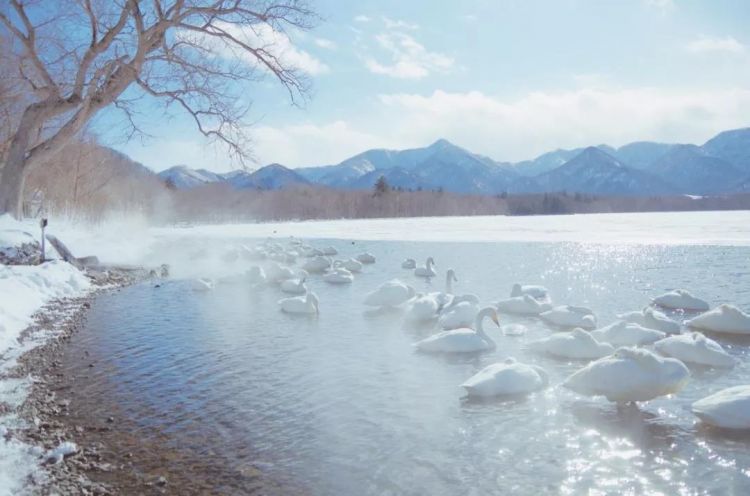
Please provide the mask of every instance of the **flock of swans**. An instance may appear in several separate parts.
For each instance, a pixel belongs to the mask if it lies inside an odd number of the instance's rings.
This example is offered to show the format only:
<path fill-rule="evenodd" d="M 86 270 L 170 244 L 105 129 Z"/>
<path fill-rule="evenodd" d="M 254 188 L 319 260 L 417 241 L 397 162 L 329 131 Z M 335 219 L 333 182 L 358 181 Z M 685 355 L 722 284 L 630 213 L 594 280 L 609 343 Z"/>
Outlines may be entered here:
<path fill-rule="evenodd" d="M 719 340 L 726 334 L 750 335 L 750 315 L 727 303 L 711 309 L 708 303 L 684 290 L 674 290 L 654 298 L 650 305 L 640 310 L 620 314 L 617 321 L 600 327 L 594 312 L 589 308 L 567 305 L 554 305 L 547 289 L 541 286 L 516 284 L 511 288 L 510 297 L 484 307 L 475 294 L 454 294 L 452 284 L 458 280 L 451 268 L 445 272 L 445 291 L 422 293 L 398 279 L 387 281 L 365 296 L 363 303 L 372 313 L 400 309 L 408 321 L 434 324 L 437 332 L 413 344 L 416 350 L 425 353 L 480 353 L 497 347 L 483 326 L 489 321 L 500 327 L 499 314 L 511 314 L 537 318 L 558 330 L 545 338 L 526 343 L 528 350 L 561 359 L 588 363 L 564 380 L 561 385 L 581 395 L 602 396 L 618 404 L 645 401 L 679 392 L 691 378 L 688 366 L 732 368 L 736 361 L 711 335 Z M 324 282 L 335 285 L 350 284 L 365 265 L 375 264 L 376 259 L 371 253 L 362 253 L 352 258 L 334 259 L 338 252 L 335 247 L 317 248 L 293 238 L 286 245 L 270 240 L 251 248 L 241 246 L 239 255 L 249 260 L 264 260 L 263 267 L 255 265 L 242 276 L 242 280 L 256 286 L 277 285 L 282 292 L 292 295 L 278 301 L 282 312 L 314 315 L 320 312 L 318 296 L 306 286 L 311 274 L 319 275 Z M 487 366 L 461 384 L 470 398 L 525 395 L 550 387 L 549 376 L 543 368 L 509 359 Z M 692 404 L 692 412 L 705 423 L 723 428 L 750 429 L 750 384 L 723 389 Z M 434 259 L 430 256 L 421 266 L 413 259 L 406 259 L 400 267 L 421 279 L 438 276 Z M 695 315 L 682 325 L 665 314 L 662 308 Z M 193 290 L 212 290 L 214 282 L 206 279 L 193 280 Z M 505 335 L 523 335 L 524 327 L 516 324 L 503 327 Z M 304 260 L 299 269 L 292 268 L 299 258 Z"/>

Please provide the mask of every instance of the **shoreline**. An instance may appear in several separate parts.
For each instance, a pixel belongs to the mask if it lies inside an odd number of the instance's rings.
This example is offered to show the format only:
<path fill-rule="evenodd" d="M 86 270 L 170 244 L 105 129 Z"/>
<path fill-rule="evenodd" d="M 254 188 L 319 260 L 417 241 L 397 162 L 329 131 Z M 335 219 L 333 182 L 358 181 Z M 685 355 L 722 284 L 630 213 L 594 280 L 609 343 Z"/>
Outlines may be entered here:
<path fill-rule="evenodd" d="M 31 494 L 84 494 L 99 495 L 120 493 L 115 486 L 93 480 L 91 475 L 97 472 L 113 471 L 114 467 L 103 459 L 102 454 L 106 446 L 94 440 L 98 428 L 85 429 L 68 421 L 69 407 L 75 396 L 75 389 L 61 369 L 63 355 L 72 338 L 83 326 L 92 303 L 98 296 L 148 279 L 148 273 L 142 269 L 109 269 L 105 272 L 88 272 L 84 274 L 92 280 L 93 289 L 85 295 L 51 300 L 34 314 L 32 324 L 22 331 L 19 342 L 24 343 L 41 338 L 42 342 L 21 353 L 14 366 L 2 375 L 8 379 L 32 378 L 32 382 L 23 401 L 13 412 L 24 423 L 23 427 L 10 431 L 7 435 L 20 441 L 39 453 L 39 472 L 33 473 L 26 481 L 24 490 Z M 50 463 L 46 454 L 64 441 L 76 442 L 77 450 L 58 463 Z"/>
<path fill-rule="evenodd" d="M 214 459 L 174 445 L 168 435 L 144 427 L 120 411 L 117 400 L 106 393 L 107 387 L 89 372 L 97 370 L 97 359 L 80 343 L 89 312 L 96 299 L 138 284 L 158 283 L 159 279 L 151 279 L 145 271 L 132 275 L 119 271 L 115 281 L 110 277 L 94 282 L 98 286 L 84 296 L 52 300 L 35 314 L 33 323 L 22 332 L 21 341 L 32 340 L 42 332 L 53 332 L 42 343 L 24 352 L 4 377 L 11 378 L 33 377 L 23 403 L 14 411 L 26 426 L 9 432 L 9 436 L 29 446 L 38 453 L 39 470 L 26 480 L 24 492 L 29 494 L 90 495 L 142 494 L 149 495 L 180 494 L 292 494 L 264 477 L 253 464 L 248 464 L 239 472 L 224 466 Z M 78 450 L 58 463 L 46 463 L 46 453 L 66 441 L 75 443 Z"/>

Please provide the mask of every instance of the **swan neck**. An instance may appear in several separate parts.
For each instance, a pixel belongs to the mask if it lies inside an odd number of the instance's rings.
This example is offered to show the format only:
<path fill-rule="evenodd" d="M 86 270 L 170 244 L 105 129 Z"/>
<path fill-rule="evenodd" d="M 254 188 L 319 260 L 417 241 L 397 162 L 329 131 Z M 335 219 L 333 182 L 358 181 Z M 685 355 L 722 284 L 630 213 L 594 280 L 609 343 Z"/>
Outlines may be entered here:
<path fill-rule="evenodd" d="M 450 271 L 446 276 L 446 293 L 450 294 L 454 293 L 452 291 L 452 279 Z"/>

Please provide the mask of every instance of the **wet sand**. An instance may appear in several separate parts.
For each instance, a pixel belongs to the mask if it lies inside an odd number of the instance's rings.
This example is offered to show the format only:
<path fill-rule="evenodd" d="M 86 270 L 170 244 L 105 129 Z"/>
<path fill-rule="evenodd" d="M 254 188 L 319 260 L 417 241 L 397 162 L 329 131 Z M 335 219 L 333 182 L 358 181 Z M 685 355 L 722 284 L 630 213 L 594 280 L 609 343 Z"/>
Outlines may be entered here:
<path fill-rule="evenodd" d="M 7 377 L 33 377 L 37 379 L 17 414 L 28 423 L 29 428 L 9 433 L 24 442 L 48 450 L 65 441 L 74 441 L 80 449 L 57 464 L 46 464 L 40 459 L 48 473 L 44 480 L 29 480 L 32 493 L 69 495 L 90 494 L 290 494 L 268 481 L 262 480 L 260 472 L 251 464 L 239 470 L 228 471 L 209 453 L 197 453 L 178 447 L 169 436 L 138 424 L 137 420 L 123 415 L 109 392 L 118 377 L 110 377 L 105 380 L 93 373 L 98 363 L 79 342 L 80 332 L 96 332 L 85 328 L 86 311 L 101 291 L 118 291 L 118 289 L 103 289 L 89 296 L 55 301 L 45 306 L 36 316 L 35 323 L 26 330 L 22 339 L 28 339 L 40 331 L 52 329 L 57 335 L 22 356 L 17 367 L 8 373 Z M 98 283 L 119 287 L 137 282 L 142 277 L 130 274 L 114 274 Z"/>

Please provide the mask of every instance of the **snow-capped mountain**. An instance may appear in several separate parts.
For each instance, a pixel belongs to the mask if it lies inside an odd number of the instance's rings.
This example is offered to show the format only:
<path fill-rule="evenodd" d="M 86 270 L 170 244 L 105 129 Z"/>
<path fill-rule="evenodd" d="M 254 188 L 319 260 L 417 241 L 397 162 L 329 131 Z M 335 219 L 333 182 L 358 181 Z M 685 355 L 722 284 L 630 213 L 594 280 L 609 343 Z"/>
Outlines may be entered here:
<path fill-rule="evenodd" d="M 617 195 L 630 196 L 655 195 L 677 193 L 672 187 L 658 178 L 650 174 L 627 166 L 616 158 L 597 147 L 588 147 L 579 154 L 561 166 L 536 177 L 537 181 L 545 191 L 563 191 L 605 195 Z"/>
<path fill-rule="evenodd" d="M 515 163 L 499 162 L 485 156 L 473 153 L 442 138 L 427 147 L 402 150 L 371 149 L 333 165 L 290 169 L 278 164 L 272 164 L 253 172 L 239 171 L 223 174 L 177 166 L 158 174 L 181 190 L 219 181 L 238 189 L 279 189 L 297 185 L 318 185 L 340 189 L 371 189 L 381 176 L 393 187 L 409 190 L 424 189 L 469 194 L 529 193 L 564 191 L 604 195 L 647 196 L 673 194 L 691 194 L 702 195 L 747 191 L 750 172 L 750 128 L 722 132 L 702 146 L 640 141 L 616 148 L 606 145 L 568 150 L 560 149 L 543 154 L 534 159 Z"/>
<path fill-rule="evenodd" d="M 731 130 L 722 132 L 705 143 L 702 148 L 708 155 L 714 156 L 725 160 L 747 175 L 750 174 L 750 128 L 743 128 L 741 129 Z"/>
<path fill-rule="evenodd" d="M 191 169 L 183 165 L 174 166 L 157 174 L 161 179 L 177 189 L 189 189 L 213 183 L 225 183 L 236 189 L 256 189 L 271 190 L 280 189 L 295 185 L 310 184 L 307 180 L 296 172 L 279 164 L 271 164 L 251 172 L 239 170 L 221 174 L 201 169 Z"/>
<path fill-rule="evenodd" d="M 158 176 L 168 184 L 177 189 L 189 189 L 211 183 L 224 181 L 220 175 L 204 169 L 192 169 L 184 165 L 176 165 L 159 173 Z"/>
<path fill-rule="evenodd" d="M 708 155 L 704 149 L 695 145 L 673 145 L 669 151 L 649 167 L 649 171 L 675 186 L 680 193 L 699 195 L 713 194 L 733 191 L 737 186 L 738 180 L 743 174 L 731 164 L 723 159 Z"/>

